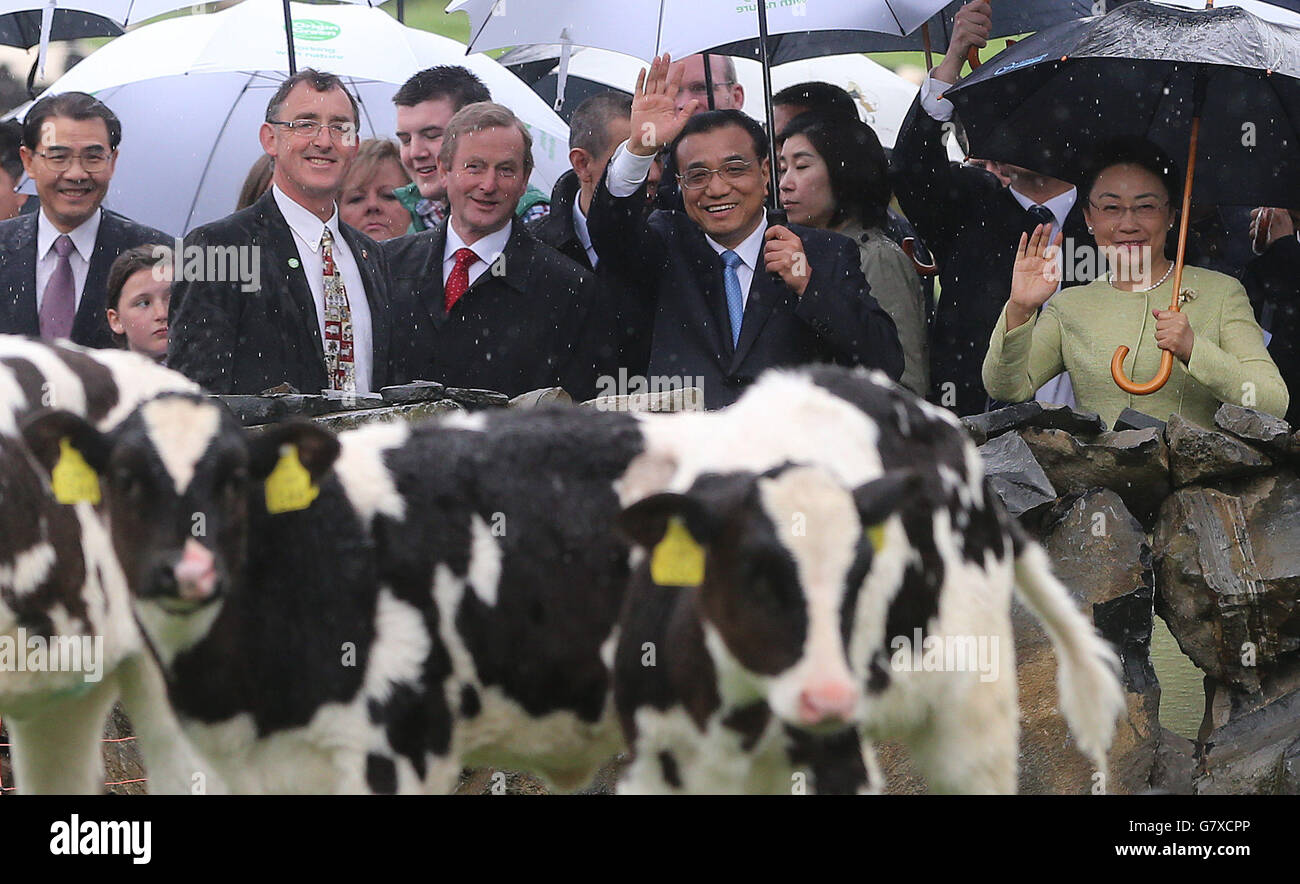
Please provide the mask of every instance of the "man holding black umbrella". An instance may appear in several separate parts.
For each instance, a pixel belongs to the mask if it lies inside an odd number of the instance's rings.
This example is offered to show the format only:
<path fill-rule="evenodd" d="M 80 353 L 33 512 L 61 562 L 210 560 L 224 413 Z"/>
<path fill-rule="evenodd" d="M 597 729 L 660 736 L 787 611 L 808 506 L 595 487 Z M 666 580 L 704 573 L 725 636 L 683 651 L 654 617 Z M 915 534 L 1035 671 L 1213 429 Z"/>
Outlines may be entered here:
<path fill-rule="evenodd" d="M 603 269 L 626 288 L 629 311 L 647 346 L 648 372 L 655 378 L 690 377 L 703 388 L 706 408 L 720 408 L 733 402 L 749 382 L 767 367 L 819 362 L 880 367 L 895 379 L 902 374 L 903 358 L 894 323 L 869 294 L 855 245 L 844 236 L 803 227 L 768 224 L 764 205 L 770 173 L 767 138 L 760 125 L 736 109 L 696 114 L 698 100 L 675 106 L 683 70 L 663 55 L 638 77 L 631 117 L 632 138 L 617 149 L 592 202 L 590 230 Z M 657 211 L 643 222 L 645 177 L 657 151 L 671 143 L 686 211 Z"/>
<path fill-rule="evenodd" d="M 946 56 L 928 80 L 906 118 L 894 149 L 892 170 L 900 206 L 936 256 L 940 269 L 941 296 L 935 315 L 931 373 L 935 400 L 962 415 L 985 411 L 989 403 L 981 378 L 981 368 L 991 332 L 1007 297 L 1018 237 L 1040 223 L 1051 223 L 1053 231 L 1064 229 L 1067 255 L 1096 248 L 1084 221 L 1076 190 L 1070 183 L 1002 163 L 1012 180 L 1006 188 L 994 176 L 976 168 L 949 163 L 941 141 L 945 128 L 952 129 L 953 106 L 941 94 L 957 80 L 969 48 L 986 46 L 991 27 L 991 8 L 987 0 L 976 0 L 960 9 Z M 1046 401 L 1074 404 L 1067 373 L 1048 383 L 1037 396 Z M 1075 262 L 1067 262 L 1062 284 L 1068 286 L 1089 281 L 1070 272 Z"/>

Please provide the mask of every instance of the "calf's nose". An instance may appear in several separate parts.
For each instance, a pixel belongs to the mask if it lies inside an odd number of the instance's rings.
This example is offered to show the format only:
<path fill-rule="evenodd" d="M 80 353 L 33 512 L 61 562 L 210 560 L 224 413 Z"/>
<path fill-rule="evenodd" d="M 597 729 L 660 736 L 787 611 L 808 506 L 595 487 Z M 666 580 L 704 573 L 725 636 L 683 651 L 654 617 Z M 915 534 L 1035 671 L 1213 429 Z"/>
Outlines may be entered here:
<path fill-rule="evenodd" d="M 193 538 L 188 538 L 183 549 L 180 559 L 173 568 L 173 573 L 177 594 L 180 598 L 190 601 L 203 601 L 211 597 L 216 587 L 216 577 L 215 558 L 210 550 Z"/>
<path fill-rule="evenodd" d="M 858 694 L 852 681 L 838 679 L 818 682 L 808 685 L 799 694 L 799 715 L 802 722 L 807 725 L 819 725 L 834 722 L 848 723 L 853 717 L 858 698 Z"/>

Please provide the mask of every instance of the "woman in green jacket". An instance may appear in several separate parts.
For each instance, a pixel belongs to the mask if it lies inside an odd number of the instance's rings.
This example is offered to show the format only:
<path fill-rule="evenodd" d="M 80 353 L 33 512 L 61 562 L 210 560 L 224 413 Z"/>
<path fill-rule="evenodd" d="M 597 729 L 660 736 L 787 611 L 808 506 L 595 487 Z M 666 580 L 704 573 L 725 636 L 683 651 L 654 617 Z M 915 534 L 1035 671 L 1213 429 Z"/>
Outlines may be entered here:
<path fill-rule="evenodd" d="M 1032 399 L 1037 388 L 1063 370 L 1069 371 L 1079 407 L 1097 412 L 1111 426 L 1125 407 L 1165 420 L 1172 412 L 1208 428 L 1220 403 L 1229 402 L 1280 416 L 1285 415 L 1290 397 L 1264 340 L 1243 287 L 1232 277 L 1195 267 L 1184 267 L 1180 311 L 1171 311 L 1173 264 L 1165 250 L 1176 216 L 1173 200 L 1181 191 L 1177 170 L 1160 149 L 1146 141 L 1129 139 L 1111 143 L 1101 151 L 1080 193 L 1088 200 L 1083 213 L 1110 270 L 1089 284 L 1057 292 L 1061 235 L 1050 245 L 1045 225 L 1021 237 L 1009 299 L 994 330 L 983 366 L 983 380 L 991 398 L 1014 402 Z M 1120 344 L 1132 348 L 1124 364 L 1128 377 L 1141 383 L 1156 375 L 1163 350 L 1175 355 L 1171 379 L 1157 392 L 1144 396 L 1126 394 L 1110 376 L 1110 357 Z"/>

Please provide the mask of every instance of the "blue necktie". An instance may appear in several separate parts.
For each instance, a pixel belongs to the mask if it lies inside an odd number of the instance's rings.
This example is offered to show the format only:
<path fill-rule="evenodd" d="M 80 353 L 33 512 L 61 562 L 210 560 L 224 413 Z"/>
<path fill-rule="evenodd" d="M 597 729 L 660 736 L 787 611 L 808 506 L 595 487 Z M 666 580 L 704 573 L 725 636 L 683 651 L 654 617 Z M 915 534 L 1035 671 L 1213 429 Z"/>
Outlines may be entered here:
<path fill-rule="evenodd" d="M 730 322 L 733 347 L 738 344 L 743 316 L 744 305 L 741 286 L 736 269 L 742 262 L 741 258 L 733 251 L 727 250 L 721 253 L 725 265 L 723 274 L 728 314 Z"/>

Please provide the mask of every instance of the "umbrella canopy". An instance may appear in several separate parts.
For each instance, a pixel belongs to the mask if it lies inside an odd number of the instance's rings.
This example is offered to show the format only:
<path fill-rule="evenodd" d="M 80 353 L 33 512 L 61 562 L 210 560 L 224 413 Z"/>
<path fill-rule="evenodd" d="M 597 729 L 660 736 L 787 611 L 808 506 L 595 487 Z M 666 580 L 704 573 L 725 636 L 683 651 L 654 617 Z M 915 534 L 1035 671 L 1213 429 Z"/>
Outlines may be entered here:
<path fill-rule="evenodd" d="M 110 19 L 95 14 L 72 10 L 54 9 L 50 34 L 50 40 L 67 40 L 94 37 L 114 37 L 123 34 L 122 27 Z M 0 45 L 12 46 L 24 49 L 30 49 L 40 44 L 42 14 L 38 9 L 0 14 Z"/>
<path fill-rule="evenodd" d="M 248 168 L 262 153 L 257 134 L 268 101 L 288 71 L 279 0 L 248 0 L 219 13 L 166 20 L 134 30 L 95 52 L 50 87 L 47 94 L 76 90 L 94 93 L 123 120 L 123 144 L 105 205 L 138 221 L 178 234 L 231 213 Z M 482 55 L 466 56 L 462 43 L 402 26 L 379 8 L 291 4 L 300 64 L 340 75 L 362 104 L 360 136 L 392 138 L 395 129 L 394 92 L 412 73 L 435 64 L 461 64 L 476 73 L 499 102 L 508 106 L 528 125 L 534 137 L 534 184 L 548 190 L 568 166 L 568 128 L 543 101 L 501 65 Z"/>
<path fill-rule="evenodd" d="M 905 116 L 917 94 L 919 87 L 859 53 L 838 56 L 803 60 L 773 67 L 771 74 L 772 87 L 776 90 L 808 81 L 822 81 L 841 86 L 854 98 L 861 118 L 874 129 L 883 147 L 892 148 Z M 571 113 L 583 99 L 598 92 L 613 90 L 628 94 L 644 64 L 640 59 L 599 49 L 578 49 L 573 52 L 566 89 L 566 100 L 560 114 Z M 762 94 L 762 77 L 759 62 L 735 58 L 737 80 L 747 96 L 755 99 Z M 556 66 L 558 51 L 556 47 L 543 71 L 534 71 L 533 88 L 543 100 L 553 103 L 557 84 Z M 743 111 L 757 119 L 762 119 L 762 105 L 748 97 Z M 949 140 L 949 156 L 957 162 L 964 158 L 954 140 Z M 527 64 L 540 63 L 545 56 L 529 52 Z M 512 53 L 498 60 L 518 74 L 519 70 L 509 63 Z"/>
<path fill-rule="evenodd" d="M 1198 202 L 1240 205 L 1300 205 L 1300 31 L 1258 19 L 1237 6 L 1195 11 L 1136 1 L 1105 15 L 1056 26 L 1008 48 L 945 94 L 955 105 L 976 155 L 1006 161 L 1071 181 L 1081 180 L 1090 150 L 1102 140 L 1123 134 L 1148 137 L 1181 163 L 1186 159 L 1194 114 L 1202 115 L 1194 196 Z"/>
<path fill-rule="evenodd" d="M 471 50 L 487 50 L 521 45 L 562 43 L 606 49 L 646 60 L 666 51 L 677 58 L 717 45 L 756 38 L 758 25 L 755 4 L 724 2 L 702 3 L 697 0 L 622 0 L 614 12 L 608 0 L 532 0 L 527 5 L 511 0 L 475 0 L 457 0 L 448 6 L 447 13 L 465 11 L 471 19 Z M 767 11 L 768 32 L 774 35 L 812 31 L 843 30 L 873 31 L 902 36 L 916 29 L 945 4 L 943 0 L 824 0 L 817 2 L 771 4 Z"/>
<path fill-rule="evenodd" d="M 919 28 L 904 36 L 864 31 L 811 31 L 804 33 L 775 34 L 770 39 L 769 53 L 774 66 L 805 58 L 857 52 L 919 51 L 925 47 Z M 991 37 L 1006 37 L 1035 32 L 1060 23 L 1095 14 L 1097 10 L 1095 0 L 995 0 L 992 5 Z M 954 0 L 927 21 L 932 49 L 942 53 L 946 50 L 957 11 L 969 0 Z M 748 39 L 714 46 L 709 51 L 752 58 L 758 58 L 757 40 Z"/>

